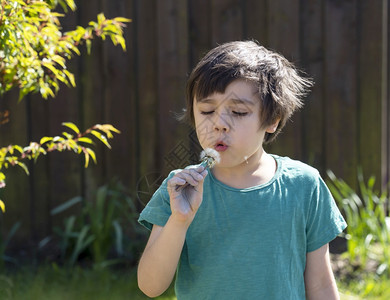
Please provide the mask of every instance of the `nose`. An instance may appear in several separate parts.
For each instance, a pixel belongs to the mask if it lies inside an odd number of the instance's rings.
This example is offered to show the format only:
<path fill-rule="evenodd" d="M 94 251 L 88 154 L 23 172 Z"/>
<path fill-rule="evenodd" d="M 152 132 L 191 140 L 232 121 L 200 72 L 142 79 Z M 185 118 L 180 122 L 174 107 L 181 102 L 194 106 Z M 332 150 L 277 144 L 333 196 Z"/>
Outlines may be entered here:
<path fill-rule="evenodd" d="M 230 128 L 230 126 L 228 120 L 228 116 L 223 114 L 216 114 L 216 115 L 213 121 L 213 129 L 218 132 L 228 132 Z"/>

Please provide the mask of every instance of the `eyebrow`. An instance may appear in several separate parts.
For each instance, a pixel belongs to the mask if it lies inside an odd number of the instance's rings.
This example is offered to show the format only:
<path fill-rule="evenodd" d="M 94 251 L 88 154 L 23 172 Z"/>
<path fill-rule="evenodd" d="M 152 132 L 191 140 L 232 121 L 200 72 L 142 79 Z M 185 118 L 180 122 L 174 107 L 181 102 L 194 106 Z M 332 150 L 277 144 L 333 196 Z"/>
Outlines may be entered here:
<path fill-rule="evenodd" d="M 222 101 L 227 101 L 231 102 L 235 104 L 241 104 L 253 106 L 256 104 L 251 100 L 244 98 L 230 98 Z M 212 104 L 216 102 L 217 101 L 211 98 L 205 98 L 197 100 L 198 103 L 201 103 Z"/>

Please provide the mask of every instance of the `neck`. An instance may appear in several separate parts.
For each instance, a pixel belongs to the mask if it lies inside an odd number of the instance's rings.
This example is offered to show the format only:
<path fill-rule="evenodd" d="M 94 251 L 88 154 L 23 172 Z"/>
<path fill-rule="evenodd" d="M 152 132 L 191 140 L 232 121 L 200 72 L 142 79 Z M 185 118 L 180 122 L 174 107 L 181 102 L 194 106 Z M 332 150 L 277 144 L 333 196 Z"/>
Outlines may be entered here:
<path fill-rule="evenodd" d="M 234 167 L 221 167 L 217 166 L 212 170 L 213 174 L 217 179 L 226 184 L 232 187 L 239 188 L 246 188 L 255 186 L 263 184 L 271 180 L 275 173 L 276 169 L 276 163 L 273 157 L 265 152 L 262 148 L 251 156 L 246 158 L 242 163 Z"/>

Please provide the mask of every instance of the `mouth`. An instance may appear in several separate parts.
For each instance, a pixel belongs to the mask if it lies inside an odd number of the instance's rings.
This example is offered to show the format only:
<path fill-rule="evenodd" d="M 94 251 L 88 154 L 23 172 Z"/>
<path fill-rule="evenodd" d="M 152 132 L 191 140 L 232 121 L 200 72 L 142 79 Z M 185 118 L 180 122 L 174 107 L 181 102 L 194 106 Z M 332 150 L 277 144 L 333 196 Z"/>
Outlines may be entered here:
<path fill-rule="evenodd" d="M 214 147 L 215 150 L 219 152 L 223 152 L 227 150 L 228 146 L 228 144 L 227 146 L 224 142 L 220 141 L 221 142 L 217 142 Z"/>

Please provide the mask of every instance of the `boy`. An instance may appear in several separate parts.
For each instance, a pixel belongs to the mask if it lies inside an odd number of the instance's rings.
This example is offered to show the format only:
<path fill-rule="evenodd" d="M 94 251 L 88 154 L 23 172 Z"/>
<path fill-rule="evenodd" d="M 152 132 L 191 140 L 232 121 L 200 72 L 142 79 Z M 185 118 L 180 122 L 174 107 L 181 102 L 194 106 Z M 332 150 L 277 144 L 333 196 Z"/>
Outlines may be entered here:
<path fill-rule="evenodd" d="M 283 57 L 251 41 L 238 41 L 221 45 L 210 51 L 198 64 L 190 75 L 187 86 L 187 107 L 185 116 L 195 128 L 202 148 L 212 148 L 220 153 L 220 162 L 212 169 L 206 169 L 200 165 L 172 172 L 157 191 L 140 215 L 139 222 L 152 231 L 138 266 L 138 283 L 141 290 L 150 297 L 158 296 L 168 288 L 176 274 L 175 290 L 178 299 L 338 299 L 338 292 L 330 265 L 328 244 L 347 226 L 335 204 L 329 191 L 316 170 L 300 162 L 266 153 L 262 145 L 273 140 L 283 127 L 294 111 L 302 105 L 301 99 L 311 85 L 310 81 L 301 77 L 292 65 Z"/>

